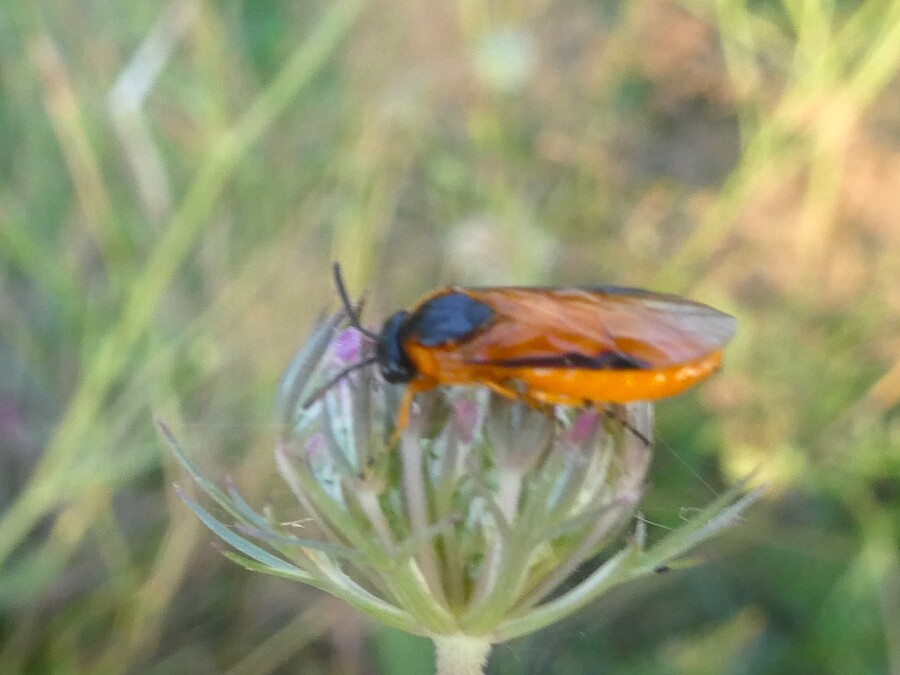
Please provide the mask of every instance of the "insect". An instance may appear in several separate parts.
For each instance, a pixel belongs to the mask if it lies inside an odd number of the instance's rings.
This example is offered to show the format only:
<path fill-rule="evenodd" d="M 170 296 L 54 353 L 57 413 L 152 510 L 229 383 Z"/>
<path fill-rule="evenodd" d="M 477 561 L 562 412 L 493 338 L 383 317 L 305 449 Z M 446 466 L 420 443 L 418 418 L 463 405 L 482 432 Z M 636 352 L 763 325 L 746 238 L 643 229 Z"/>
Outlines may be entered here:
<path fill-rule="evenodd" d="M 477 288 L 447 287 L 425 296 L 411 311 L 399 311 L 387 318 L 379 334 L 363 328 L 344 286 L 338 264 L 334 264 L 334 280 L 352 325 L 376 342 L 375 355 L 343 370 L 313 396 L 313 400 L 352 370 L 376 363 L 386 381 L 408 385 L 397 418 L 398 430 L 406 427 L 414 395 L 440 385 L 483 385 L 504 396 L 534 405 L 596 405 L 658 399 L 678 394 L 708 377 L 720 367 L 722 349 L 736 331 L 736 319 L 709 306 L 675 296 L 622 287 L 566 288 L 496 287 Z"/>

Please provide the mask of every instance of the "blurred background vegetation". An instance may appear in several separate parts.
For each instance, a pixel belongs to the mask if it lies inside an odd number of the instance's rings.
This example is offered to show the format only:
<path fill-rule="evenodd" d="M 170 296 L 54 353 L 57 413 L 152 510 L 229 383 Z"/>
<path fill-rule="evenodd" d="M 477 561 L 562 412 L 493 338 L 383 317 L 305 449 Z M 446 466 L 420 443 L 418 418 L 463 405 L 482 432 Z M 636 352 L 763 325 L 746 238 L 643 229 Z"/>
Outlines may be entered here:
<path fill-rule="evenodd" d="M 741 326 L 722 373 L 693 393 L 658 406 L 660 439 L 644 513 L 655 529 L 666 527 L 757 467 L 770 489 L 741 526 L 701 552 L 704 564 L 619 590 L 565 625 L 496 649 L 489 673 L 900 673 L 900 79 L 900 0 L 535 0 L 520 2 L 410 0 L 98 2 L 3 2 L 0 22 L 0 673 L 258 673 L 421 674 L 432 668 L 429 643 L 368 624 L 340 604 L 312 590 L 245 572 L 223 559 L 171 487 L 183 479 L 153 429 L 153 414 L 167 420 L 209 473 L 234 480 L 257 507 L 285 492 L 272 475 L 270 409 L 279 374 L 318 312 L 336 304 L 327 269 L 340 259 L 355 293 L 367 289 L 372 322 L 441 283 L 623 284 L 687 294 L 736 314 Z"/>

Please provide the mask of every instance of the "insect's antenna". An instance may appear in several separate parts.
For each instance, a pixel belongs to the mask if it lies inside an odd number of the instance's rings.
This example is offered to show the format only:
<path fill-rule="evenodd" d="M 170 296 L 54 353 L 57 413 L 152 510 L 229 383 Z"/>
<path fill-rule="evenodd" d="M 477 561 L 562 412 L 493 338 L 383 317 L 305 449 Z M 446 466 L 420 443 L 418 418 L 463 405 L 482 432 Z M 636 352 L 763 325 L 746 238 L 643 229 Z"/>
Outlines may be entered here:
<path fill-rule="evenodd" d="M 378 340 L 377 334 L 364 328 L 361 324 L 358 311 L 353 305 L 348 294 L 344 283 L 339 262 L 334 262 L 332 268 L 334 281 L 335 285 L 348 316 L 351 326 L 373 340 Z"/>
<path fill-rule="evenodd" d="M 377 356 L 371 356 L 350 365 L 341 370 L 324 384 L 318 388 L 300 405 L 304 409 L 308 408 L 314 403 L 320 399 L 333 387 L 352 372 L 367 366 L 377 363 Z"/>

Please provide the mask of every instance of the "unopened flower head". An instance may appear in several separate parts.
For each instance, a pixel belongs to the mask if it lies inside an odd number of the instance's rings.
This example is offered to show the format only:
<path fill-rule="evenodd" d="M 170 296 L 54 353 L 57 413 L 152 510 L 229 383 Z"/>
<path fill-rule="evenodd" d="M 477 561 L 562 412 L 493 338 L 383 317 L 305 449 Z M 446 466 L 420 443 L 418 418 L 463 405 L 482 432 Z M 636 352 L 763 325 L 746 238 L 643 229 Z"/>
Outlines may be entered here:
<path fill-rule="evenodd" d="M 652 405 L 642 402 L 597 409 L 552 408 L 536 409 L 478 387 L 438 388 L 417 396 L 408 427 L 399 432 L 394 428 L 402 388 L 384 383 L 374 367 L 356 369 L 318 396 L 313 395 L 337 372 L 371 355 L 372 341 L 352 328 L 339 331 L 340 315 L 319 322 L 284 374 L 277 409 L 280 437 L 275 448 L 276 467 L 298 502 L 292 512 L 262 515 L 253 511 L 235 491 L 223 492 L 204 479 L 168 434 L 178 456 L 207 493 L 235 519 L 236 528 L 218 521 L 199 503 L 187 501 L 202 520 L 235 549 L 227 555 L 247 567 L 308 583 L 342 598 L 360 610 L 392 626 L 448 644 L 460 639 L 490 645 L 530 633 L 574 613 L 615 585 L 651 573 L 732 522 L 754 497 L 738 488 L 722 496 L 684 525 L 647 549 L 641 519 L 634 519 L 651 459 Z M 564 584 L 577 568 L 580 572 L 578 584 Z M 303 520 L 303 531 L 283 524 Z"/>

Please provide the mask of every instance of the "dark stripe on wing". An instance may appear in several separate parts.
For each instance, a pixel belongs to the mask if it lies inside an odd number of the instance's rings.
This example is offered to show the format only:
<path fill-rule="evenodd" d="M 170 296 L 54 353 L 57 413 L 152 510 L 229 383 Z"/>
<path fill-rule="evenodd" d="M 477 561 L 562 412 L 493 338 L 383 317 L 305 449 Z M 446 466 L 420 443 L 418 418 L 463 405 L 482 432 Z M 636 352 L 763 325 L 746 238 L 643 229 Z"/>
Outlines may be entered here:
<path fill-rule="evenodd" d="M 483 360 L 471 361 L 472 364 L 516 368 L 566 368 L 600 370 L 642 370 L 651 368 L 651 364 L 643 360 L 616 351 L 605 351 L 593 356 L 577 353 L 568 353 L 559 355 L 526 357 L 497 360 Z"/>

